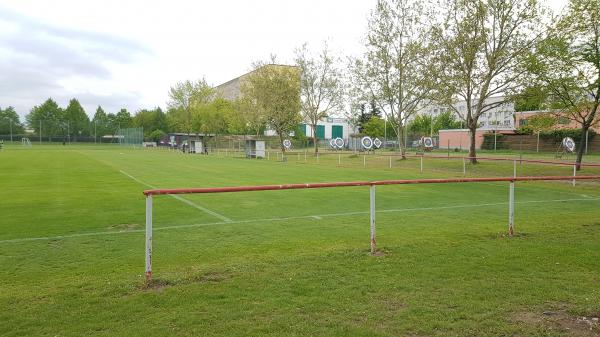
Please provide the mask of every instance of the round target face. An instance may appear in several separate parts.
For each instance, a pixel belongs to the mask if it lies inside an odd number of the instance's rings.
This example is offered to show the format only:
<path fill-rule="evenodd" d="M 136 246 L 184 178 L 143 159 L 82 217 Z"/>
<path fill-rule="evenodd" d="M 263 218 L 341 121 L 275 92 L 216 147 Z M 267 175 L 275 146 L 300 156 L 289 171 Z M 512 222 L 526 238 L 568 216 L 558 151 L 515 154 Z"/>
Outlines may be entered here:
<path fill-rule="evenodd" d="M 338 137 L 334 140 L 335 146 L 341 149 L 344 147 L 344 141 L 343 139 Z"/>
<path fill-rule="evenodd" d="M 382 144 L 381 140 L 380 140 L 377 138 L 376 137 L 373 141 L 373 145 L 377 148 L 380 148 Z"/>
<path fill-rule="evenodd" d="M 423 140 L 424 147 L 428 148 L 432 148 L 433 146 L 433 142 L 432 138 L 428 137 L 424 137 Z"/>
<path fill-rule="evenodd" d="M 563 145 L 566 150 L 570 152 L 574 152 L 575 150 L 575 144 L 574 140 L 570 137 L 565 137 L 562 142 Z"/>
<path fill-rule="evenodd" d="M 370 137 L 366 136 L 361 139 L 361 144 L 365 149 L 370 150 L 373 146 L 373 141 Z"/>
<path fill-rule="evenodd" d="M 283 141 L 283 146 L 287 149 L 289 149 L 292 145 L 292 144 L 290 140 L 287 139 Z"/>
<path fill-rule="evenodd" d="M 330 147 L 332 148 L 336 148 L 335 139 L 331 139 L 329 143 Z"/>

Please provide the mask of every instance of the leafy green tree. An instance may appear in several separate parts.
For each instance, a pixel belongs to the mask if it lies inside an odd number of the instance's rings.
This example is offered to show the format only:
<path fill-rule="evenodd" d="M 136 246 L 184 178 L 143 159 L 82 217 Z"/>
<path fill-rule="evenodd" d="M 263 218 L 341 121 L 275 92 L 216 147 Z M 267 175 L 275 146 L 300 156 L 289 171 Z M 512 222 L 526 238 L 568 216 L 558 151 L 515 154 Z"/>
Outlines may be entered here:
<path fill-rule="evenodd" d="M 139 127 L 143 128 L 144 134 L 147 139 L 154 131 L 159 130 L 164 133 L 168 131 L 168 127 L 167 118 L 165 114 L 160 107 L 155 107 L 157 108 L 151 110 L 145 109 L 140 110 L 134 115 L 132 123 L 134 127 Z"/>
<path fill-rule="evenodd" d="M 145 136 L 146 141 L 150 141 L 157 142 L 157 143 L 166 136 L 166 133 L 163 131 L 159 129 L 156 129 L 146 135 Z"/>
<path fill-rule="evenodd" d="M 476 164 L 476 131 L 479 124 L 479 118 L 485 113 L 506 102 L 511 98 L 506 94 L 516 90 L 524 74 L 523 67 L 527 52 L 534 45 L 537 38 L 543 29 L 540 18 L 541 8 L 538 0 L 476 0 L 472 1 L 456 0 L 444 0 L 439 6 L 443 19 L 440 25 L 434 25 L 431 36 L 437 51 L 435 67 L 431 69 L 437 79 L 437 88 L 434 99 L 461 117 L 470 131 L 470 152 L 471 162 Z M 464 99 L 466 111 L 460 110 L 455 103 Z M 506 100 L 493 101 L 488 98 L 503 94 Z"/>
<path fill-rule="evenodd" d="M 23 125 L 21 124 L 20 119 L 13 106 L 9 106 L 8 108 L 4 109 L 0 109 L 0 134 L 16 134 L 22 134 L 24 131 Z"/>
<path fill-rule="evenodd" d="M 539 113 L 529 118 L 528 117 L 526 124 L 521 127 L 521 131 L 528 134 L 537 133 L 550 130 L 554 128 L 557 123 L 557 117 L 552 113 Z"/>
<path fill-rule="evenodd" d="M 92 120 L 92 125 L 90 129 L 90 133 L 96 137 L 97 136 L 101 137 L 110 133 L 109 123 L 107 115 L 100 105 L 98 106 Z"/>
<path fill-rule="evenodd" d="M 68 123 L 68 127 L 67 129 L 70 138 L 75 138 L 75 139 L 79 136 L 84 136 L 89 134 L 89 125 L 90 123 L 89 118 L 82 107 L 77 99 L 74 98 L 70 100 L 68 105 L 64 112 L 63 118 L 65 123 Z"/>
<path fill-rule="evenodd" d="M 259 115 L 263 115 L 268 125 L 276 132 L 280 139 L 280 144 L 282 152 L 286 152 L 283 143 L 283 139 L 296 128 L 302 119 L 300 113 L 301 108 L 300 93 L 300 75 L 297 67 L 286 66 L 260 63 L 256 63 L 254 71 L 247 76 L 242 85 L 242 93 L 249 103 L 249 108 L 253 110 Z"/>
<path fill-rule="evenodd" d="M 66 131 L 63 121 L 64 120 L 63 116 L 64 112 L 52 98 L 48 98 L 44 103 L 39 106 L 34 106 L 26 117 L 26 120 L 29 127 L 35 130 L 36 134 L 46 135 L 50 141 L 52 136 L 61 135 Z"/>
<path fill-rule="evenodd" d="M 570 0 L 566 12 L 553 25 L 548 31 L 547 36 L 539 42 L 530 56 L 529 70 L 534 76 L 538 85 L 542 86 L 549 94 L 548 99 L 549 103 L 561 110 L 560 117 L 567 118 L 578 123 L 580 127 L 581 135 L 577 149 L 576 161 L 578 171 L 584 154 L 586 134 L 591 127 L 599 122 L 600 98 L 600 0 Z"/>
<path fill-rule="evenodd" d="M 415 134 L 422 135 L 428 135 L 431 133 L 432 129 L 433 118 L 429 115 L 422 114 L 416 116 L 410 123 L 409 121 L 408 127 L 409 131 Z"/>
<path fill-rule="evenodd" d="M 380 111 L 387 112 L 387 120 L 395 126 L 398 143 L 401 153 L 405 157 L 404 135 L 406 122 L 417 112 L 422 102 L 428 98 L 431 91 L 433 78 L 430 71 L 430 66 L 432 50 L 427 26 L 422 18 L 427 14 L 422 2 L 403 0 L 380 0 L 369 17 L 368 28 L 365 46 L 367 50 L 363 58 L 355 60 L 351 65 L 353 77 L 357 78 L 354 82 L 361 86 L 363 91 L 368 92 L 374 103 L 379 107 Z"/>
<path fill-rule="evenodd" d="M 190 134 L 193 130 L 192 119 L 193 111 L 203 109 L 205 105 L 209 104 L 214 96 L 214 89 L 207 83 L 204 78 L 195 82 L 187 80 L 183 82 L 179 82 L 174 86 L 170 88 L 167 114 L 168 123 L 173 130 Z"/>
<path fill-rule="evenodd" d="M 363 126 L 363 133 L 368 136 L 373 137 L 378 137 L 380 138 L 384 136 L 385 132 L 385 121 L 381 118 L 376 116 L 372 116 Z"/>
<path fill-rule="evenodd" d="M 433 130 L 434 134 L 438 134 L 439 130 L 452 129 L 460 129 L 462 123 L 456 119 L 454 114 L 450 111 L 444 111 L 436 116 L 433 121 Z"/>
<path fill-rule="evenodd" d="M 547 101 L 548 94 L 545 89 L 539 86 L 530 86 L 532 85 L 526 87 L 519 93 L 515 95 L 513 99 L 514 101 L 515 111 L 519 112 L 526 111 L 535 111 L 543 109 L 544 106 Z"/>
<path fill-rule="evenodd" d="M 304 120 L 311 126 L 312 130 L 316 130 L 318 122 L 327 116 L 332 111 L 336 111 L 341 109 L 343 105 L 343 97 L 342 73 L 340 69 L 336 66 L 337 58 L 331 55 L 326 43 L 317 57 L 312 57 L 305 44 L 302 48 L 296 50 L 296 63 L 300 70 L 301 109 Z M 316 132 L 313 132 L 314 140 L 314 147 L 315 155 L 318 151 L 318 141 Z"/>

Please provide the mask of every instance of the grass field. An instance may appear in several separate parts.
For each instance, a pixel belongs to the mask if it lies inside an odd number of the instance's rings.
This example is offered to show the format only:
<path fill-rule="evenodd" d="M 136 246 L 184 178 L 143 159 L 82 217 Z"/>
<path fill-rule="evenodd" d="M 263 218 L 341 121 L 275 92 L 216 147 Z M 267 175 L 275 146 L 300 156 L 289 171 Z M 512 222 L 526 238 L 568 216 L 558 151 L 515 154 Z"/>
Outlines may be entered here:
<path fill-rule="evenodd" d="M 516 236 L 507 238 L 507 183 L 383 186 L 377 188 L 377 236 L 381 256 L 369 255 L 368 188 L 350 188 L 233 193 L 154 198 L 154 286 L 144 287 L 144 190 L 153 187 L 173 188 L 365 180 L 462 177 L 462 160 L 428 159 L 421 174 L 419 159 L 399 160 L 373 156 L 368 157 L 365 169 L 363 157 L 324 155 L 319 158 L 290 155 L 287 162 L 214 156 L 185 155 L 175 152 L 104 146 L 34 146 L 30 148 L 7 146 L 0 154 L 0 335 L 5 336 L 549 336 L 600 336 L 600 326 L 591 318 L 600 316 L 600 184 L 596 182 L 552 182 L 518 183 L 516 189 Z M 513 162 L 484 162 L 467 168 L 467 176 L 513 176 Z M 571 175 L 573 168 L 526 164 L 518 166 L 518 175 Z M 577 174 L 600 174 L 600 169 L 588 168 Z"/>

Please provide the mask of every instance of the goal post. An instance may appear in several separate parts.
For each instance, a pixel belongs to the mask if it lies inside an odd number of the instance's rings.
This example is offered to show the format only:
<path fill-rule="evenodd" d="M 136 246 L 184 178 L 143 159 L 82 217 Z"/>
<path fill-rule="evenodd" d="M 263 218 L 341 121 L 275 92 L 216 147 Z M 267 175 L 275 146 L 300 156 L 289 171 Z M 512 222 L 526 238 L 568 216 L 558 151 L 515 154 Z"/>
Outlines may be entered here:
<path fill-rule="evenodd" d="M 369 187 L 370 245 L 371 254 L 377 253 L 376 240 L 376 204 L 375 200 L 376 192 L 376 186 L 393 185 L 424 184 L 467 183 L 503 182 L 509 182 L 508 215 L 508 232 L 510 236 L 514 235 L 514 225 L 515 183 L 527 181 L 553 181 L 600 180 L 600 175 L 591 175 L 587 176 L 541 176 L 474 178 L 425 179 L 365 181 L 293 184 L 221 187 L 199 188 L 153 189 L 142 191 L 146 198 L 145 265 L 146 282 L 152 281 L 152 252 L 153 230 L 153 197 L 162 195 L 193 194 L 228 193 L 241 192 L 283 190 L 351 187 L 365 186 Z"/>

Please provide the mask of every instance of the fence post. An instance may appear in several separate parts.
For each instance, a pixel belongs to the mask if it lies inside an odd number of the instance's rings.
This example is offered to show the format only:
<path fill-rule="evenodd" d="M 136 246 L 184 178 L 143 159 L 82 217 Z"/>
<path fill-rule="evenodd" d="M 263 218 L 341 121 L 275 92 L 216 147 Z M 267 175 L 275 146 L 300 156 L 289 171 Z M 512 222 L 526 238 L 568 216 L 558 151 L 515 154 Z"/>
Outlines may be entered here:
<path fill-rule="evenodd" d="M 338 166 L 341 166 L 341 154 L 338 153 Z"/>
<path fill-rule="evenodd" d="M 514 231 L 514 181 L 510 181 L 509 192 L 509 235 L 513 237 Z"/>
<path fill-rule="evenodd" d="M 574 163 L 573 168 L 573 177 L 576 177 L 576 166 Z M 572 181 L 572 186 L 575 186 L 576 185 L 576 181 L 574 178 Z"/>
<path fill-rule="evenodd" d="M 300 160 L 300 154 L 301 153 L 297 152 L 297 162 L 301 161 Z"/>
<path fill-rule="evenodd" d="M 371 254 L 375 254 L 376 250 L 376 238 L 375 240 L 376 235 L 375 214 L 375 185 L 371 185 L 370 188 L 370 246 Z"/>
<path fill-rule="evenodd" d="M 392 168 L 392 157 L 390 154 L 389 159 L 389 168 Z"/>
<path fill-rule="evenodd" d="M 148 195 L 146 198 L 146 231 L 145 236 L 146 234 L 145 255 L 145 270 L 146 282 L 151 281 L 152 275 L 152 214 L 152 195 Z"/>
<path fill-rule="evenodd" d="M 317 163 L 319 163 L 319 159 L 320 157 L 318 152 L 317 151 L 317 156 L 316 157 Z"/>
<path fill-rule="evenodd" d="M 366 155 L 363 155 L 363 167 L 366 168 Z"/>
<path fill-rule="evenodd" d="M 463 166 L 463 176 L 466 176 L 466 162 L 464 157 L 462 158 Z"/>
<path fill-rule="evenodd" d="M 517 169 L 516 160 L 514 160 L 513 163 L 513 177 L 515 177 L 516 179 L 517 175 Z"/>
<path fill-rule="evenodd" d="M 420 161 L 420 173 L 423 173 L 423 157 L 421 154 Z"/>

